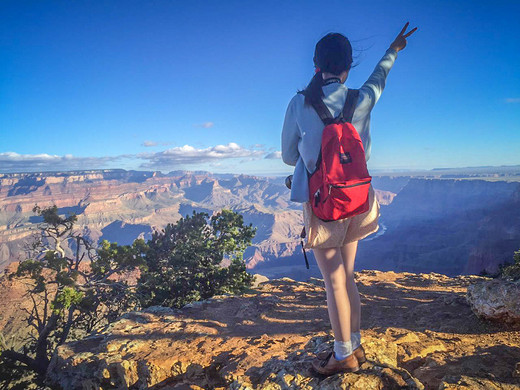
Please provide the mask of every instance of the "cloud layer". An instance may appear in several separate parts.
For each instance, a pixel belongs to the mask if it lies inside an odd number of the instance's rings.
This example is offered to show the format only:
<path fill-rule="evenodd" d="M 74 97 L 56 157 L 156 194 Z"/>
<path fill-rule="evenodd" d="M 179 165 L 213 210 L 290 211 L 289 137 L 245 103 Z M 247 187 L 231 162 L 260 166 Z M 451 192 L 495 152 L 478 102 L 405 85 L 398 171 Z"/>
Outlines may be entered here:
<path fill-rule="evenodd" d="M 161 152 L 149 154 L 142 154 L 138 157 L 146 161 L 140 167 L 147 168 L 158 169 L 178 166 L 179 165 L 188 165 L 214 162 L 219 160 L 248 157 L 249 158 L 261 158 L 265 153 L 264 151 L 247 149 L 235 143 L 229 143 L 226 145 L 218 145 L 202 149 L 198 149 L 189 145 L 185 145 L 181 147 L 174 147 Z"/>
<path fill-rule="evenodd" d="M 258 160 L 263 158 L 272 159 L 280 158 L 280 152 L 267 152 L 261 149 L 245 148 L 235 143 L 231 142 L 224 145 L 217 145 L 205 148 L 198 148 L 188 145 L 180 147 L 175 147 L 158 152 L 151 152 L 136 154 L 130 154 L 114 156 L 90 157 L 76 157 L 68 154 L 63 156 L 44 154 L 20 154 L 13 152 L 0 153 L 0 172 L 29 172 L 63 170 L 76 170 L 108 168 L 122 164 L 142 169 L 163 170 L 179 169 L 185 166 L 207 164 L 215 166 L 226 160 L 240 159 L 242 161 Z M 154 146 L 151 140 L 149 145 L 142 146 Z"/>
<path fill-rule="evenodd" d="M 12 152 L 0 153 L 0 172 L 14 172 L 37 171 L 62 170 L 74 170 L 100 168 L 104 166 L 108 163 L 122 158 L 124 156 L 108 157 L 76 157 L 69 154 L 63 156 L 44 154 L 20 154 Z"/>
<path fill-rule="evenodd" d="M 281 151 L 274 151 L 272 152 L 267 154 L 264 158 L 267 159 L 281 159 Z"/>

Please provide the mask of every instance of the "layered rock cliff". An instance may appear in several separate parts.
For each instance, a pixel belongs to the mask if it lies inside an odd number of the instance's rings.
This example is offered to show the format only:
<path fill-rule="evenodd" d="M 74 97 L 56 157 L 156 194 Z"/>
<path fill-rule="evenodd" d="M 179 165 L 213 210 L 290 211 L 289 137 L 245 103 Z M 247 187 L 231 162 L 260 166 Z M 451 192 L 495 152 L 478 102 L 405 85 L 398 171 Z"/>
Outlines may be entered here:
<path fill-rule="evenodd" d="M 259 228 L 252 247 L 246 253 L 249 268 L 253 268 L 257 263 L 277 257 L 292 256 L 298 243 L 296 239 L 301 225 L 301 217 L 298 205 L 290 203 L 287 196 L 288 191 L 281 179 L 271 179 L 240 175 L 213 175 L 206 172 L 172 172 L 166 175 L 156 172 L 139 172 L 119 170 L 107 170 L 60 173 L 10 174 L 0 175 L 0 270 L 4 269 L 9 262 L 24 260 L 24 246 L 34 232 L 38 218 L 33 215 L 32 209 L 36 203 L 43 208 L 56 203 L 61 213 L 76 213 L 78 217 L 77 227 L 95 242 L 103 238 L 126 245 L 139 237 L 149 238 L 153 229 L 160 229 L 168 223 L 174 223 L 182 217 L 195 211 L 205 211 L 209 213 L 225 207 L 240 212 L 246 221 Z"/>
<path fill-rule="evenodd" d="M 101 238 L 127 245 L 138 237 L 148 238 L 153 230 L 174 222 L 194 210 L 210 212 L 226 207 L 243 214 L 245 220 L 258 228 L 253 244 L 245 253 L 247 268 L 271 277 L 289 276 L 298 280 L 321 276 L 310 251 L 311 270 L 305 268 L 298 237 L 302 227 L 301 206 L 289 200 L 289 193 L 281 178 L 270 178 L 239 175 L 216 175 L 205 172 L 172 172 L 168 174 L 117 170 L 56 173 L 0 174 L 0 271 L 10 262 L 24 259 L 24 248 L 38 222 L 31 210 L 36 203 L 43 207 L 56 204 L 62 213 L 74 212 L 79 216 L 78 227 L 95 242 Z M 500 264 L 511 261 L 513 251 L 520 247 L 520 189 L 519 182 L 450 179 L 439 176 L 434 178 L 402 176 L 374 176 L 373 182 L 381 209 L 381 228 L 376 237 L 372 236 L 360 243 L 357 258 L 357 268 L 420 272 L 432 271 L 450 275 L 495 272 Z"/>
<path fill-rule="evenodd" d="M 449 275 L 466 274 L 477 274 L 483 271 L 495 274 L 499 265 L 512 261 L 514 251 L 520 248 L 520 186 L 519 182 L 451 179 L 427 179 L 409 178 L 396 195 L 391 204 L 381 210 L 381 221 L 386 229 L 385 233 L 376 240 L 360 243 L 359 256 L 364 259 L 362 267 L 384 270 L 404 270 L 414 272 L 424 272 L 433 271 Z M 392 185 L 384 182 L 379 185 Z"/>
<path fill-rule="evenodd" d="M 68 389 L 337 389 L 520 389 L 520 334 L 498 324 L 484 322 L 474 315 L 465 299 L 467 285 L 487 278 L 472 276 L 449 277 L 434 273 L 424 274 L 363 271 L 356 274 L 362 302 L 362 340 L 369 360 L 358 373 L 339 374 L 324 379 L 310 371 L 310 363 L 316 352 L 330 348 L 333 341 L 330 329 L 322 280 L 312 278 L 305 282 L 299 282 L 286 278 L 266 281 L 244 295 L 224 295 L 188 305 L 178 310 L 160 307 L 152 307 L 140 312 L 129 312 L 115 322 L 84 339 L 62 345 L 52 360 L 48 373 L 50 384 Z"/>

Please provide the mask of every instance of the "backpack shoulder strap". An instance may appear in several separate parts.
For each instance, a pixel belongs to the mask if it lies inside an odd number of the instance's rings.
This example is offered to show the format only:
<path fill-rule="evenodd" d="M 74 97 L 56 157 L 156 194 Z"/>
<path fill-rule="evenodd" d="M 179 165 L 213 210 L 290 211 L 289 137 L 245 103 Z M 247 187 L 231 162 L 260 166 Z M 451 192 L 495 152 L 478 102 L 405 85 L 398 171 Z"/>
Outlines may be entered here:
<path fill-rule="evenodd" d="M 356 107 L 359 96 L 359 90 L 355 89 L 348 89 L 347 95 L 344 107 L 343 108 L 342 115 L 346 122 L 347 122 L 351 123 L 352 121 L 354 111 Z"/>
<path fill-rule="evenodd" d="M 318 114 L 323 123 L 326 125 L 330 124 L 333 119 L 334 119 L 330 111 L 321 98 L 316 101 L 313 101 L 312 104 L 314 108 Z"/>
<path fill-rule="evenodd" d="M 330 111 L 321 98 L 316 101 L 313 101 L 312 104 L 313 107 L 319 116 L 322 121 L 325 125 L 330 124 L 333 119 L 334 119 Z M 301 91 L 297 93 L 300 93 L 305 96 L 305 94 Z"/>

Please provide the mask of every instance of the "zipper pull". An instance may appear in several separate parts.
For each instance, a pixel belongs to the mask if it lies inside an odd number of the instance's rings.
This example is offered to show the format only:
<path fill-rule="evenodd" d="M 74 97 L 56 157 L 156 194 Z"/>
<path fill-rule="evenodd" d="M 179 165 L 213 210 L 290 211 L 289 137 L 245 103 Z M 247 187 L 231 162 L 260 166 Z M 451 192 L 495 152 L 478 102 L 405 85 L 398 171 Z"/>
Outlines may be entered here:
<path fill-rule="evenodd" d="M 332 184 L 329 184 L 328 196 L 329 195 L 330 197 L 331 192 Z"/>

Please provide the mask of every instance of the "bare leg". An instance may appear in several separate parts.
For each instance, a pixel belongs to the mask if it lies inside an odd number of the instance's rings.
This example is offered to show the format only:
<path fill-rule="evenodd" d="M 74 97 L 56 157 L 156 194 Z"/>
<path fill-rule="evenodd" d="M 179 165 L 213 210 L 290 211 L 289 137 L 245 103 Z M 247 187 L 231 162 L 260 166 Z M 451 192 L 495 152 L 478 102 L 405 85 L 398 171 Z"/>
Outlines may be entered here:
<path fill-rule="evenodd" d="M 360 332 L 360 325 L 361 311 L 360 296 L 354 278 L 354 264 L 357 251 L 358 241 L 353 241 L 340 248 L 346 274 L 346 283 L 351 312 L 351 332 Z"/>
<path fill-rule="evenodd" d="M 342 341 L 350 341 L 351 326 L 350 309 L 350 303 L 346 287 L 346 273 L 340 248 L 326 248 L 322 249 L 316 248 L 313 251 L 324 280 L 326 290 L 327 304 L 329 316 L 335 340 Z"/>

